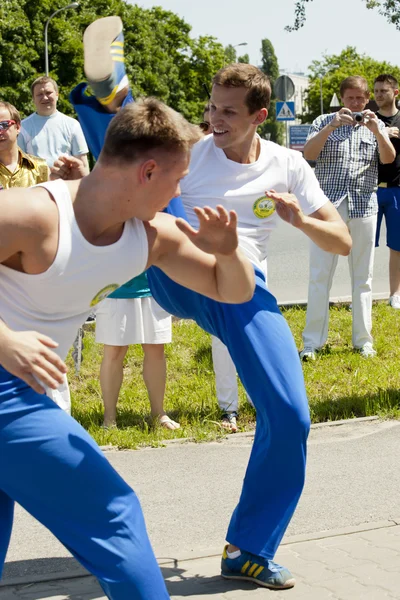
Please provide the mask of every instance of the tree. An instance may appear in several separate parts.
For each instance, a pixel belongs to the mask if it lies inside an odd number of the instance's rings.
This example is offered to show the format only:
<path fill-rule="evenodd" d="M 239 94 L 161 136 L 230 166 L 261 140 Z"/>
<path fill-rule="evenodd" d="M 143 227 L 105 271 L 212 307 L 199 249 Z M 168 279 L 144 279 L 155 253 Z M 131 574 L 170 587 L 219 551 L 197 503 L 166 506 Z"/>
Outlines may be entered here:
<path fill-rule="evenodd" d="M 324 112 L 329 112 L 329 105 L 333 95 L 335 93 L 339 96 L 339 90 L 341 81 L 351 75 L 359 75 L 365 78 L 369 84 L 370 90 L 373 90 L 373 80 L 380 74 L 385 73 L 389 73 L 400 79 L 400 68 L 385 62 L 379 62 L 363 54 L 358 54 L 354 47 L 347 47 L 338 55 L 324 55 L 322 61 L 313 61 L 310 67 L 310 83 L 307 98 L 308 113 L 303 117 L 303 122 L 310 122 L 320 114 L 320 76 L 323 76 L 323 98 Z"/>
<path fill-rule="evenodd" d="M 224 64 L 227 64 L 236 63 L 237 60 L 236 56 L 237 58 L 236 50 L 234 46 L 230 44 L 229 44 L 225 47 L 224 52 Z"/>
<path fill-rule="evenodd" d="M 276 101 L 273 91 L 272 94 L 269 110 L 268 118 L 259 128 L 259 132 L 260 136 L 265 138 L 269 134 L 271 140 L 279 144 L 283 144 L 283 133 L 284 127 L 282 123 L 276 121 Z M 261 48 L 262 58 L 261 70 L 270 78 L 272 88 L 273 84 L 279 76 L 279 70 L 278 61 L 272 43 L 267 39 L 263 39 Z"/>
<path fill-rule="evenodd" d="M 380 13 L 381 14 L 386 17 L 389 22 L 394 24 L 400 30 L 400 0 L 364 0 L 367 8 L 372 9 L 377 8 Z M 314 0 L 297 0 L 295 3 L 295 20 L 293 26 L 288 26 L 284 29 L 288 31 L 293 31 L 297 30 L 303 26 L 306 20 L 306 4 Z"/>
<path fill-rule="evenodd" d="M 250 61 L 249 54 L 247 53 L 242 56 L 239 56 L 238 59 L 238 63 L 242 63 L 249 64 Z"/>
<path fill-rule="evenodd" d="M 68 99 L 69 90 L 84 79 L 82 36 L 84 29 L 96 18 L 112 15 L 120 16 L 124 24 L 126 69 L 131 82 L 134 95 L 155 95 L 193 121 L 199 121 L 206 98 L 203 83 L 209 84 L 213 75 L 223 64 L 224 53 L 223 46 L 215 39 L 207 36 L 196 39 L 190 36 L 191 26 L 177 15 L 158 7 L 145 9 L 122 0 L 80 0 L 79 10 L 64 11 L 52 19 L 48 28 L 50 74 L 58 83 L 61 91 L 59 109 L 67 114 L 74 114 Z M 61 6 L 58 0 L 3 0 L 0 5 L 0 98 L 15 104 L 24 117 L 32 111 L 30 83 L 44 72 L 44 24 L 50 15 Z"/>

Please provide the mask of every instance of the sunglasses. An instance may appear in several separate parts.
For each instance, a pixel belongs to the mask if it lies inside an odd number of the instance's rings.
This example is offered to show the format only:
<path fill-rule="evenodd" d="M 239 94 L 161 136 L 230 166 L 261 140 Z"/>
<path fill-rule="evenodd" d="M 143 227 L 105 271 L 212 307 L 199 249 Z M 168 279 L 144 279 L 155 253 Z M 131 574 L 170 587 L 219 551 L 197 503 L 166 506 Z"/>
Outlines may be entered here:
<path fill-rule="evenodd" d="M 0 131 L 5 131 L 9 129 L 12 125 L 16 124 L 16 121 L 14 120 L 3 120 L 5 121 L 0 121 Z"/>
<path fill-rule="evenodd" d="M 204 132 L 208 130 L 210 127 L 210 123 L 206 122 L 201 122 L 199 125 L 200 129 Z"/>

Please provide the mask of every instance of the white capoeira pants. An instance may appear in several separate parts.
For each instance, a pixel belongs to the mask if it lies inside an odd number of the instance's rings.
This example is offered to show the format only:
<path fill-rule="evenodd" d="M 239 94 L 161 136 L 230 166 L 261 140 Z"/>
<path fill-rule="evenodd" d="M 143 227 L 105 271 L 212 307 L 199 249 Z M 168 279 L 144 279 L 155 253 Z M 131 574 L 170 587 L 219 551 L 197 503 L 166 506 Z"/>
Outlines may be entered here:
<path fill-rule="evenodd" d="M 371 330 L 372 326 L 372 285 L 377 215 L 361 218 L 348 218 L 348 202 L 346 197 L 338 208 L 339 213 L 349 229 L 352 239 L 352 249 L 348 258 L 352 289 L 352 343 L 355 348 L 360 348 L 367 342 L 372 342 Z M 338 255 L 324 251 L 310 241 L 310 270 L 306 324 L 303 334 L 304 347 L 320 348 L 326 343 L 328 335 L 329 311 L 329 295 L 338 259 Z"/>
<path fill-rule="evenodd" d="M 219 406 L 223 412 L 238 412 L 238 386 L 236 369 L 229 352 L 226 346 L 215 336 L 211 336 L 212 340 L 212 354 L 215 377 L 216 391 L 217 399 Z M 262 269 L 265 275 L 267 285 L 267 259 L 262 261 Z M 248 394 L 246 393 L 247 401 L 254 406 Z"/>

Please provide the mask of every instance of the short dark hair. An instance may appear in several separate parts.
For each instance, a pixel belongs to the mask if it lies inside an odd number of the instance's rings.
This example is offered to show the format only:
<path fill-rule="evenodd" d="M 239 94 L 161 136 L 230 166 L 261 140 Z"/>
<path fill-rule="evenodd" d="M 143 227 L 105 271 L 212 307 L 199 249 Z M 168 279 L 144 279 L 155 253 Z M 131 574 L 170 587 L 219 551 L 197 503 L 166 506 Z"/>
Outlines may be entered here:
<path fill-rule="evenodd" d="M 217 72 L 212 81 L 213 85 L 218 85 L 226 87 L 243 87 L 248 89 L 245 102 L 251 114 L 263 108 L 268 108 L 271 96 L 271 84 L 268 76 L 264 74 L 261 70 L 254 66 L 246 63 L 234 63 L 224 67 Z"/>
<path fill-rule="evenodd" d="M 47 83 L 51 83 L 55 90 L 57 94 L 59 90 L 58 86 L 55 80 L 52 78 L 48 76 L 43 76 L 36 78 L 31 85 L 31 91 L 32 97 L 34 94 L 34 88 L 38 85 L 46 85 Z"/>
<path fill-rule="evenodd" d="M 378 82 L 387 83 L 394 89 L 398 89 L 399 88 L 399 84 L 397 79 L 393 76 L 389 74 L 382 74 L 378 76 L 374 79 L 374 84 Z"/>
<path fill-rule="evenodd" d="M 10 119 L 15 121 L 18 124 L 22 123 L 21 122 L 21 117 L 19 112 L 16 108 L 15 106 L 8 102 L 4 101 L 0 101 L 0 107 L 5 108 L 10 114 Z"/>
<path fill-rule="evenodd" d="M 369 95 L 369 89 L 367 80 L 361 76 L 349 76 L 342 81 L 340 85 L 340 96 L 343 97 L 344 93 L 347 89 L 359 89 L 364 90 L 365 96 Z"/>
<path fill-rule="evenodd" d="M 144 154 L 159 150 L 173 153 L 180 152 L 189 152 L 194 143 L 201 139 L 202 135 L 198 126 L 189 123 L 182 115 L 155 98 L 140 99 L 122 108 L 111 121 L 106 133 L 104 145 L 100 155 L 99 160 L 105 159 L 109 162 L 133 162 Z"/>

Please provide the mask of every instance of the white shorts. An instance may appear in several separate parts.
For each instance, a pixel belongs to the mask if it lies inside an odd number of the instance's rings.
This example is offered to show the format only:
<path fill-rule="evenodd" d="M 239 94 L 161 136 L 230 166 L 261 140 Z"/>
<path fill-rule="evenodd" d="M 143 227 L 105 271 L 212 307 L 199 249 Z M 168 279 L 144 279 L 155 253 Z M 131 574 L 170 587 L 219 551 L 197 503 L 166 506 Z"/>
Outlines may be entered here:
<path fill-rule="evenodd" d="M 110 298 L 103 300 L 98 306 L 96 312 L 96 342 L 114 346 L 127 346 L 133 344 L 163 344 L 171 342 L 172 335 L 171 316 L 159 306 L 152 296 L 142 298 L 132 298 L 128 299 Z"/>

